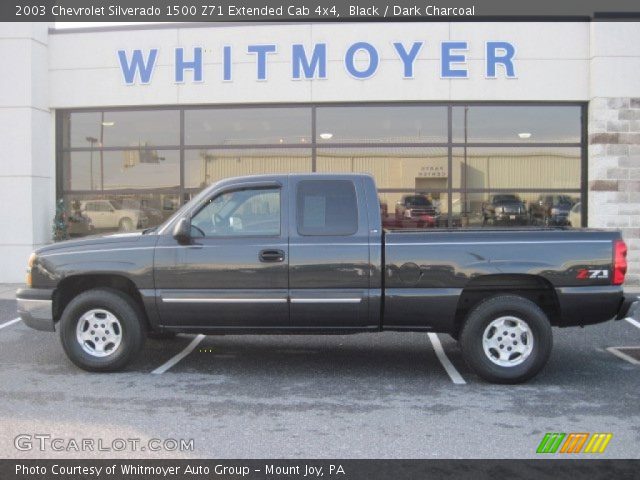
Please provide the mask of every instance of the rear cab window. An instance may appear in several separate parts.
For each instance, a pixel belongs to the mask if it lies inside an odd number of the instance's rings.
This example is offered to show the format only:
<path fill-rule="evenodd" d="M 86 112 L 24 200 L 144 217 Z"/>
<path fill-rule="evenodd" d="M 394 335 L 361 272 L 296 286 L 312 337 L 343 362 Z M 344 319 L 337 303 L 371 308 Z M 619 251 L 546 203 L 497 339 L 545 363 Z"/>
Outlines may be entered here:
<path fill-rule="evenodd" d="M 358 230 L 358 207 L 355 187 L 352 181 L 346 180 L 303 180 L 298 183 L 296 195 L 297 216 L 296 220 L 298 234 L 304 236 L 347 236 L 354 235 Z"/>

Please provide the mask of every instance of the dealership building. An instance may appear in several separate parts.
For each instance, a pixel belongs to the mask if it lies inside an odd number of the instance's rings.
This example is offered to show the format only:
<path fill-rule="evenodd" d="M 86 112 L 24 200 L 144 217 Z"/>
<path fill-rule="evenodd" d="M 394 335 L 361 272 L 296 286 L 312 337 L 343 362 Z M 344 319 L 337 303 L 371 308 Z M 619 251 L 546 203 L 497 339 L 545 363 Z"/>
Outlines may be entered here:
<path fill-rule="evenodd" d="M 555 224 L 621 230 L 629 248 L 629 283 L 640 285 L 640 23 L 608 22 L 490 23 L 435 23 L 173 24 L 58 30 L 48 23 L 0 23 L 0 57 L 4 62 L 0 83 L 0 196 L 4 228 L 0 232 L 0 282 L 22 282 L 28 256 L 33 249 L 50 242 L 57 200 L 64 199 L 69 233 L 74 236 L 113 231 L 124 231 L 158 225 L 205 186 L 228 176 L 293 172 L 368 172 L 376 178 L 382 212 L 397 226 L 416 226 L 406 215 L 408 201 L 429 205 L 438 221 L 423 228 L 494 227 L 494 220 L 486 213 L 497 206 L 500 197 L 519 201 L 528 226 Z"/>

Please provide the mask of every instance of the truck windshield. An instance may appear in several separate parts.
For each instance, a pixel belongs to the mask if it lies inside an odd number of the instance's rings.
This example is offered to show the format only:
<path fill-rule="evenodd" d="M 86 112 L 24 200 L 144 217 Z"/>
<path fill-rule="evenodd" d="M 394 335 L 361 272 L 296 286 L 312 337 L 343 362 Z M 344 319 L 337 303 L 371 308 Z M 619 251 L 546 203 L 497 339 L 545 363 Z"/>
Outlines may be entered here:
<path fill-rule="evenodd" d="M 520 201 L 519 197 L 515 195 L 497 195 L 495 196 L 494 197 L 494 203 L 519 203 Z"/>
<path fill-rule="evenodd" d="M 431 206 L 431 202 L 426 197 L 422 196 L 409 196 L 411 197 L 406 197 L 405 201 L 405 205 L 408 206 Z"/>
<path fill-rule="evenodd" d="M 185 212 L 189 210 L 191 206 L 201 201 L 205 197 L 209 194 L 211 188 L 206 188 L 201 191 L 189 201 L 180 208 L 162 224 L 157 228 L 157 232 L 162 233 L 175 219 L 183 216 Z"/>

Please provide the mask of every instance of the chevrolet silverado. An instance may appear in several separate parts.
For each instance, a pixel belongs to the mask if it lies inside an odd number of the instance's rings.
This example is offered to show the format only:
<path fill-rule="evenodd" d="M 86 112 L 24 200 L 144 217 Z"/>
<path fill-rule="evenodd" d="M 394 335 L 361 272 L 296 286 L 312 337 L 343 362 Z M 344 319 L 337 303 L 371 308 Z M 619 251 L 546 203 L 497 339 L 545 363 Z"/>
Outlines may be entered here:
<path fill-rule="evenodd" d="M 548 360 L 552 346 L 552 327 L 582 326 L 626 317 L 636 297 L 625 296 L 622 286 L 626 271 L 626 247 L 618 231 L 535 229 L 383 230 L 375 181 L 368 175 L 291 174 L 229 178 L 207 187 L 159 227 L 141 232 L 90 237 L 57 243 L 40 248 L 28 260 L 27 286 L 17 292 L 18 310 L 25 323 L 38 330 L 59 331 L 62 345 L 71 362 L 89 371 L 122 370 L 142 348 L 146 335 L 169 336 L 176 333 L 229 334 L 338 334 L 391 331 L 448 333 L 458 341 L 467 364 L 481 377 L 491 382 L 520 383 L 536 375 Z"/>

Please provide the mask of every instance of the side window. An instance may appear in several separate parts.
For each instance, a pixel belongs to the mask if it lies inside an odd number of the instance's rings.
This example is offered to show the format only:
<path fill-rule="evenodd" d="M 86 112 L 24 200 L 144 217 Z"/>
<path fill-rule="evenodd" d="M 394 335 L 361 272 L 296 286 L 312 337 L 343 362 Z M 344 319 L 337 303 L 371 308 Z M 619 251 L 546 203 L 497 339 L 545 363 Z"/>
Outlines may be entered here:
<path fill-rule="evenodd" d="M 346 236 L 356 234 L 358 227 L 358 207 L 353 182 L 346 180 L 309 180 L 298 183 L 296 202 L 297 210 L 297 230 L 300 235 L 331 235 Z"/>
<path fill-rule="evenodd" d="M 280 236 L 280 190 L 276 188 L 264 188 L 262 189 L 246 189 L 226 192 L 211 199 L 191 220 L 192 228 L 192 235 L 196 237 L 237 236 Z"/>

